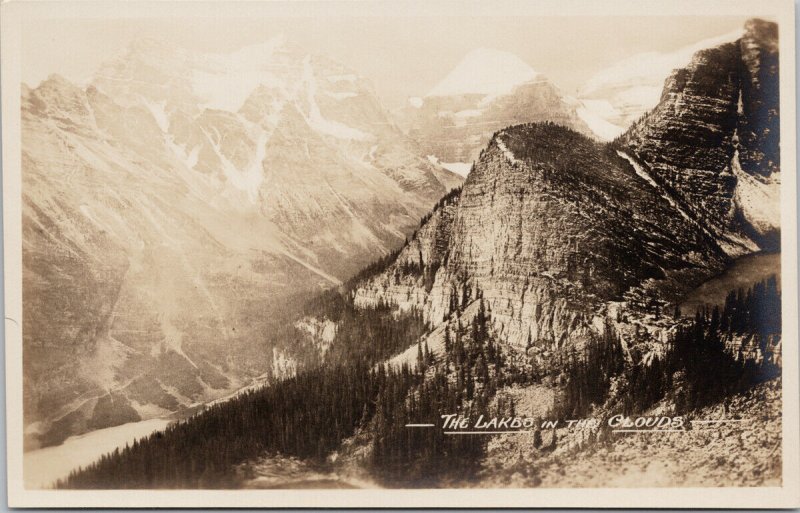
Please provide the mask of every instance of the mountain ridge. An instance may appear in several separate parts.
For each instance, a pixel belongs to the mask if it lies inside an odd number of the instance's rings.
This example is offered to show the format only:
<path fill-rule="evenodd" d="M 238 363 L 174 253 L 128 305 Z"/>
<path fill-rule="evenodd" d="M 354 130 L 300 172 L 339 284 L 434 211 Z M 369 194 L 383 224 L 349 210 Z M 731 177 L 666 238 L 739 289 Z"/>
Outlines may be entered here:
<path fill-rule="evenodd" d="M 560 347 L 568 338 L 579 339 L 602 324 L 619 302 L 641 306 L 642 313 L 669 308 L 688 288 L 719 272 L 735 257 L 762 249 L 774 249 L 774 234 L 755 238 L 737 197 L 748 194 L 752 183 L 778 174 L 775 147 L 776 99 L 772 92 L 776 82 L 776 26 L 767 22 L 749 21 L 740 40 L 697 52 L 686 68 L 674 71 L 664 84 L 661 103 L 613 143 L 599 144 L 574 131 L 549 124 L 518 125 L 495 132 L 450 207 L 433 212 L 430 227 L 423 225 L 385 273 L 364 283 L 354 294 L 356 304 L 373 305 L 383 301 L 406 309 L 419 308 L 433 325 L 445 322 L 464 286 L 471 301 L 479 289 L 490 310 L 497 334 L 516 347 Z M 734 169 L 735 150 L 754 154 L 754 162 Z M 449 240 L 445 249 L 429 250 L 442 244 L 418 239 Z M 743 131 L 746 126 L 760 126 L 764 133 Z M 596 290 L 583 289 L 582 282 L 597 284 Z M 743 90 L 737 84 L 753 84 Z"/>

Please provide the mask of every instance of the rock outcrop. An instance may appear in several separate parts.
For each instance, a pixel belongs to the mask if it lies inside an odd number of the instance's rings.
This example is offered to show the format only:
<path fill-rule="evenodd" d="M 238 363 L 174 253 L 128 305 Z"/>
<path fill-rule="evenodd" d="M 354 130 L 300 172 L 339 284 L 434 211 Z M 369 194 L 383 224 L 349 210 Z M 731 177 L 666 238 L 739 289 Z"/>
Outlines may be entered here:
<path fill-rule="evenodd" d="M 513 346 L 552 349 L 582 338 L 622 310 L 663 315 L 662 308 L 725 266 L 736 256 L 769 247 L 780 221 L 767 215 L 780 206 L 777 197 L 770 196 L 779 178 L 777 131 L 777 50 L 775 25 L 751 20 L 740 40 L 697 52 L 688 68 L 676 70 L 666 82 L 660 104 L 614 143 L 602 145 L 570 129 L 547 123 L 518 125 L 499 131 L 480 155 L 459 194 L 439 205 L 386 271 L 362 283 L 353 294 L 356 304 L 367 305 L 385 301 L 403 308 L 420 308 L 433 325 L 441 324 L 459 307 L 481 298 L 486 302 L 499 336 Z"/>
<path fill-rule="evenodd" d="M 386 271 L 355 290 L 355 304 L 373 304 L 381 300 L 423 310 L 433 324 L 443 322 L 456 307 L 481 296 L 486 302 L 501 337 L 513 346 L 559 347 L 602 323 L 601 306 L 650 280 L 687 286 L 721 269 L 727 259 L 718 244 L 695 223 L 686 217 L 611 147 L 603 146 L 571 130 L 551 124 L 530 124 L 510 128 L 497 133 L 474 167 L 458 197 L 438 207 Z"/>

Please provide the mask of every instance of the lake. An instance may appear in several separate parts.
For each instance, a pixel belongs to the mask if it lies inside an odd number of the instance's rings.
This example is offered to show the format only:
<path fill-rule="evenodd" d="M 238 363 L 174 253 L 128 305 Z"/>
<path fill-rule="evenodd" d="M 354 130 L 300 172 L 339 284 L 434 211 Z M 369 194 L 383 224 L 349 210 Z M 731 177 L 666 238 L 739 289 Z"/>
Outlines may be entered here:
<path fill-rule="evenodd" d="M 23 453 L 23 470 L 25 487 L 29 489 L 50 488 L 56 480 L 67 477 L 70 472 L 80 466 L 86 466 L 105 454 L 154 432 L 165 428 L 171 421 L 163 419 L 151 419 L 102 429 L 71 437 L 58 446 L 51 446 Z"/>
<path fill-rule="evenodd" d="M 755 283 L 775 274 L 780 285 L 781 268 L 780 253 L 760 253 L 742 257 L 734 261 L 733 265 L 719 275 L 707 281 L 689 293 L 680 305 L 681 310 L 684 316 L 693 315 L 696 310 L 706 305 L 724 305 L 725 299 L 729 291 L 741 287 L 747 289 Z"/>

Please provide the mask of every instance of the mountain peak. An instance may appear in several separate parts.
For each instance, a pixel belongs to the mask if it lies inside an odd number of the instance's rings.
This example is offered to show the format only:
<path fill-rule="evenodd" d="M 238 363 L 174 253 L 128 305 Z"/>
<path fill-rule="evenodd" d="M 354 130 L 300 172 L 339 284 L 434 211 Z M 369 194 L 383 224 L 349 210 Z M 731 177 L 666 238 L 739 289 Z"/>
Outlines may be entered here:
<path fill-rule="evenodd" d="M 39 85 L 36 89 L 43 88 L 50 89 L 67 90 L 71 91 L 78 88 L 77 86 L 61 75 L 57 73 L 52 73 L 43 81 Z"/>
<path fill-rule="evenodd" d="M 55 73 L 50 75 L 31 91 L 41 97 L 51 98 L 54 104 L 66 102 L 75 104 L 76 103 L 82 103 L 83 91 L 80 87 L 61 75 Z"/>
<path fill-rule="evenodd" d="M 429 92 L 426 96 L 445 96 L 469 94 L 480 94 L 497 96 L 509 93 L 519 84 L 533 80 L 538 74 L 531 67 L 517 56 L 508 52 L 485 48 L 480 48 L 470 51 L 451 72 Z"/>
<path fill-rule="evenodd" d="M 755 41 L 766 50 L 770 52 L 777 52 L 778 48 L 778 27 L 776 23 L 756 18 L 752 18 L 746 22 L 744 30 L 744 37 L 748 40 Z"/>

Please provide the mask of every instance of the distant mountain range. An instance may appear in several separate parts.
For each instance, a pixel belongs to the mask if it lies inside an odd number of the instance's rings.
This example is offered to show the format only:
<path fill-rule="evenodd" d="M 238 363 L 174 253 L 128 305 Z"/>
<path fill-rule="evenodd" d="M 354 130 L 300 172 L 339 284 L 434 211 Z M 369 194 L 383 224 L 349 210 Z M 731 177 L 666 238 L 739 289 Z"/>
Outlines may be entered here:
<path fill-rule="evenodd" d="M 737 40 L 743 34 L 739 31 L 704 40 L 671 52 L 649 52 L 634 55 L 604 69 L 588 79 L 576 96 L 568 95 L 518 57 L 508 52 L 483 48 L 472 51 L 449 73 L 423 97 L 410 97 L 408 105 L 399 111 L 399 122 L 432 161 L 460 174 L 466 174 L 494 132 L 508 126 L 527 122 L 552 121 L 602 141 L 609 141 L 621 135 L 628 127 L 658 104 L 665 80 L 673 70 L 686 66 L 698 50 Z"/>

